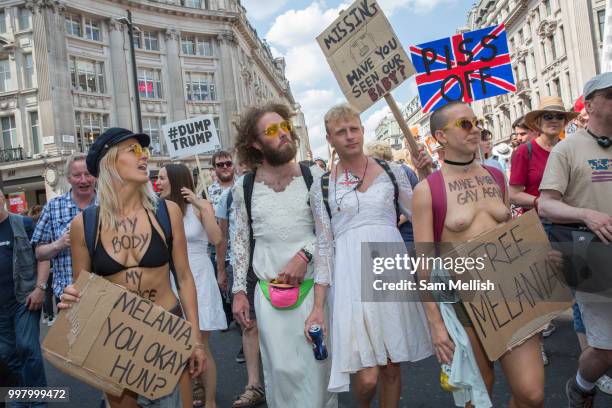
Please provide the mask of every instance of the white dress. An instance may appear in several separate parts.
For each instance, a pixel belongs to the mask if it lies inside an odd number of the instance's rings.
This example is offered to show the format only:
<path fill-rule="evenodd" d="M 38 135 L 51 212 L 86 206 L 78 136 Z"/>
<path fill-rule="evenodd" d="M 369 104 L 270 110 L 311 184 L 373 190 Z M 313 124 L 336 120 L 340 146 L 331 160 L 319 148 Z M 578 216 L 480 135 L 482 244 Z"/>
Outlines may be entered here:
<path fill-rule="evenodd" d="M 266 393 L 267 406 L 271 408 L 337 408 L 337 396 L 327 391 L 330 369 L 330 359 L 316 361 L 312 349 L 304 337 L 304 324 L 312 309 L 314 301 L 314 287 L 298 308 L 291 310 L 276 310 L 263 295 L 257 283 L 255 290 L 255 305 Z M 254 185 L 252 199 L 252 217 L 255 242 L 253 269 L 259 280 L 269 281 L 275 278 L 294 255 L 302 248 L 306 248 L 312 253 L 315 241 L 313 217 L 308 202 L 308 192 L 303 177 L 295 177 L 283 191 L 276 192 L 258 181 Z M 249 227 L 241 178 L 235 183 L 233 204 L 235 211 L 235 239 L 232 244 L 234 253 L 234 281 L 233 292 L 246 291 L 246 282 L 249 254 Z M 307 270 L 305 279 L 314 277 L 312 263 Z"/>
<path fill-rule="evenodd" d="M 426 316 L 416 292 L 412 301 L 394 302 L 361 302 L 361 243 L 390 242 L 403 243 L 402 237 L 396 225 L 396 215 L 393 184 L 384 170 L 364 193 L 352 190 L 342 174 L 337 178 L 344 184 L 338 184 L 330 177 L 328 201 L 332 215 L 331 223 L 323 201 L 320 180 L 316 180 L 311 190 L 311 201 L 317 229 L 317 247 L 315 255 L 315 282 L 331 285 L 327 295 L 332 303 L 331 338 L 332 371 L 328 389 L 333 392 L 349 391 L 350 375 L 364 368 L 387 364 L 389 359 L 393 362 L 416 361 L 426 358 L 433 353 Z M 400 166 L 389 163 L 398 183 L 400 211 L 411 219 L 412 190 L 406 175 Z M 399 245 L 404 251 L 405 245 Z"/>
<path fill-rule="evenodd" d="M 186 239 L 189 264 L 191 270 L 194 278 L 197 294 L 199 322 L 200 330 L 205 331 L 223 330 L 227 328 L 227 323 L 226 316 L 223 309 L 221 296 L 214 273 L 213 265 L 207 252 L 208 244 L 208 239 L 206 231 L 200 221 L 197 217 L 191 204 L 186 206 L 186 214 L 183 219 Z"/>

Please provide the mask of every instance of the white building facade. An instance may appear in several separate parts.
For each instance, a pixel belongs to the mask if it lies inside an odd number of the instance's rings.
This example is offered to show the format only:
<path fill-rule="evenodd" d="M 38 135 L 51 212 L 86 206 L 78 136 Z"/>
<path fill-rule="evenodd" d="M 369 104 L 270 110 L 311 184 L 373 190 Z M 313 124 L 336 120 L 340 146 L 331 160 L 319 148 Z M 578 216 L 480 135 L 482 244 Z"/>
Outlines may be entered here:
<path fill-rule="evenodd" d="M 605 27 L 607 0 L 480 0 L 468 13 L 468 28 L 472 30 L 490 26 L 504 22 L 506 26 L 517 92 L 474 102 L 472 105 L 476 113 L 486 119 L 488 129 L 493 132 L 495 143 L 509 140 L 512 132 L 511 124 L 518 118 L 533 109 L 537 109 L 540 99 L 548 95 L 561 96 L 568 110 L 581 94 L 584 84 L 592 77 L 599 73 L 607 58 L 603 51 L 603 41 L 605 37 Z"/>
<path fill-rule="evenodd" d="M 139 95 L 143 131 L 152 137 L 152 173 L 168 160 L 161 130 L 163 124 L 205 114 L 214 115 L 223 149 L 231 149 L 235 136 L 234 123 L 241 112 L 249 105 L 272 99 L 288 103 L 297 113 L 295 124 L 301 139 L 300 158 L 305 158 L 310 147 L 304 120 L 285 77 L 285 61 L 273 57 L 267 44 L 258 37 L 246 18 L 246 11 L 237 0 L 4 0 L 0 8 L 0 180 L 5 192 L 25 191 L 30 205 L 45 202 L 45 195 L 53 195 L 65 190 L 61 163 L 73 152 L 86 152 L 89 146 L 106 128 L 117 126 L 137 130 L 136 91 Z M 128 8 L 132 14 L 136 60 L 136 78 L 134 78 L 126 15 Z"/>

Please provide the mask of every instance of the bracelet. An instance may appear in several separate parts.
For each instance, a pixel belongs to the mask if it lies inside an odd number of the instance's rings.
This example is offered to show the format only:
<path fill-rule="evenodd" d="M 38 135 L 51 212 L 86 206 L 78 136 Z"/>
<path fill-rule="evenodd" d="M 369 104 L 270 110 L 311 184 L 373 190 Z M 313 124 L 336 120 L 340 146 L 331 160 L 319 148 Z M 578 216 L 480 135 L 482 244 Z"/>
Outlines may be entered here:
<path fill-rule="evenodd" d="M 306 256 L 300 251 L 298 252 L 297 253 L 298 257 L 303 260 L 307 265 L 309 262 Z"/>

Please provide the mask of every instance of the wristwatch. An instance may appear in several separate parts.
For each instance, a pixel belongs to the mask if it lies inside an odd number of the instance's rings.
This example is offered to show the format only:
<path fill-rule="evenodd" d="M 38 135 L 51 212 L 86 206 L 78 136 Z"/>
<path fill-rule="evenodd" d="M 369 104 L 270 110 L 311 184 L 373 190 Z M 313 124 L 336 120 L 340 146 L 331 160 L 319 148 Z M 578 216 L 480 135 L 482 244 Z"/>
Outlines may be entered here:
<path fill-rule="evenodd" d="M 47 283 L 38 283 L 37 282 L 36 287 L 44 291 L 46 291 L 48 287 Z"/>
<path fill-rule="evenodd" d="M 313 259 L 313 255 L 308 251 L 306 249 L 302 248 L 301 250 L 304 255 L 305 255 L 308 260 L 308 263 L 311 263 Z"/>

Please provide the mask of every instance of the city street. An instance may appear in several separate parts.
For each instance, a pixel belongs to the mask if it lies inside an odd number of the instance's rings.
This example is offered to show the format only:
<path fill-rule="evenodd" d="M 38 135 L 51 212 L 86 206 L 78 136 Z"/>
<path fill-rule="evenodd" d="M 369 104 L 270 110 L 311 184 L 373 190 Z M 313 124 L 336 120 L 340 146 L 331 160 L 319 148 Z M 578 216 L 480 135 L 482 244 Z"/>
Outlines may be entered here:
<path fill-rule="evenodd" d="M 546 408 L 558 408 L 567 406 L 564 390 L 565 380 L 575 373 L 579 351 L 569 314 L 556 319 L 557 331 L 544 342 L 551 362 L 546 369 Z M 401 407 L 423 408 L 454 407 L 451 394 L 442 391 L 438 384 L 439 367 L 434 358 L 430 358 L 425 361 L 410 365 L 403 365 L 403 377 Z M 232 400 L 242 389 L 246 380 L 246 365 L 235 363 L 234 358 L 240 347 L 240 335 L 232 324 L 232 330 L 224 333 L 215 333 L 212 337 L 212 352 L 217 361 L 218 379 L 217 401 L 220 408 L 231 407 Z M 70 386 L 70 404 L 50 404 L 49 407 L 99 407 L 101 393 L 61 373 L 47 363 L 47 371 L 49 386 Z M 494 407 L 505 407 L 509 399 L 509 388 L 503 377 L 499 363 L 496 367 L 497 379 L 495 389 Z M 596 407 L 612 407 L 612 397 L 600 392 L 596 400 Z M 356 406 L 351 395 L 345 393 L 340 396 L 340 407 L 346 408 Z"/>

